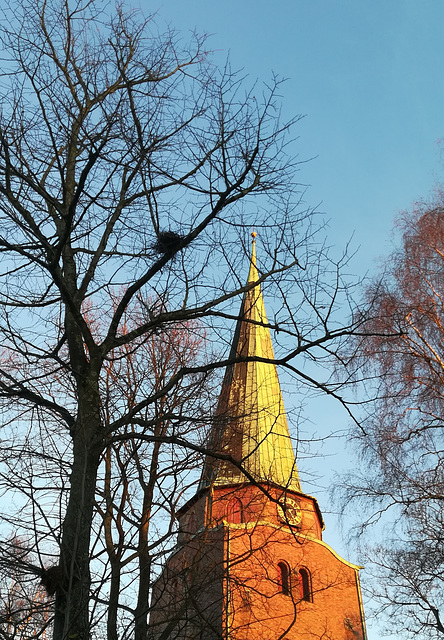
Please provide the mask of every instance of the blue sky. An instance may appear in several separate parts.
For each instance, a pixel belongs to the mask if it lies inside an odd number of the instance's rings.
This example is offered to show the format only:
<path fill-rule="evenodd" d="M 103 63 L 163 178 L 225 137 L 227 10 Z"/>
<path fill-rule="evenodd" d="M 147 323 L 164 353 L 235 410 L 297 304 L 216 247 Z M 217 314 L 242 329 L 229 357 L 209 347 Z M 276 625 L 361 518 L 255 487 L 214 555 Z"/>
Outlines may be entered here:
<path fill-rule="evenodd" d="M 295 129 L 298 140 L 293 149 L 301 160 L 315 158 L 301 167 L 300 181 L 311 186 L 306 196 L 307 204 L 318 205 L 331 221 L 331 241 L 341 245 L 354 232 L 355 244 L 361 246 L 356 271 L 363 272 L 372 267 L 376 258 L 387 251 L 393 219 L 398 211 L 409 207 L 412 201 L 427 196 L 441 172 L 439 138 L 444 137 L 443 120 L 444 88 L 443 80 L 444 42 L 442 35 L 444 4 L 441 0 L 277 0 L 273 3 L 257 0 L 192 1 L 166 0 L 151 3 L 141 0 L 145 11 L 158 11 L 158 23 L 167 22 L 183 32 L 195 29 L 210 35 L 209 47 L 221 61 L 229 53 L 234 68 L 242 68 L 254 79 L 267 80 L 273 71 L 288 79 L 282 91 L 284 117 L 302 113 L 305 117 Z"/>
<path fill-rule="evenodd" d="M 310 186 L 305 196 L 307 205 L 317 206 L 330 220 L 330 241 L 340 249 L 353 234 L 354 246 L 359 249 L 351 268 L 357 276 L 376 270 L 379 257 L 389 253 L 394 216 L 401 210 L 408 209 L 415 200 L 428 197 L 436 183 L 441 180 L 444 149 L 439 143 L 444 136 L 444 39 L 442 35 L 444 20 L 444 1 L 437 0 L 276 0 L 272 3 L 261 0 L 188 1 L 183 0 L 139 0 L 145 13 L 157 11 L 158 25 L 167 23 L 185 34 L 191 30 L 210 35 L 208 45 L 217 61 L 223 62 L 229 53 L 233 69 L 243 68 L 251 78 L 266 81 L 274 72 L 288 79 L 282 90 L 283 119 L 299 114 L 306 116 L 295 128 L 296 141 L 292 150 L 302 160 L 314 159 L 301 165 L 300 182 Z M 344 427 L 344 416 L 320 402 L 312 415 L 313 424 L 327 420 L 332 430 Z M 332 468 L 319 483 L 325 487 L 324 497 L 319 496 L 324 512 L 332 470 L 342 468 L 344 461 L 332 447 L 332 456 L 322 463 L 323 469 Z M 346 557 L 350 556 L 338 534 L 337 518 L 329 514 L 325 539 Z M 375 640 L 381 636 L 375 622 L 369 621 L 369 639 Z"/>

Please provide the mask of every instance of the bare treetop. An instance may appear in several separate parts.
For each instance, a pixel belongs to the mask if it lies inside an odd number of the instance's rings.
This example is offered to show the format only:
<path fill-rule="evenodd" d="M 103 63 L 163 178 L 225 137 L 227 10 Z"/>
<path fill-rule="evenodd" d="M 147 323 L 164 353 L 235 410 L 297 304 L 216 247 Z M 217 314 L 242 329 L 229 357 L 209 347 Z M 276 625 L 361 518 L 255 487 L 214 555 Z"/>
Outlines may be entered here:
<path fill-rule="evenodd" d="M 136 630 L 136 639 L 146 638 L 151 562 L 167 546 L 177 502 L 187 485 L 197 452 L 209 455 L 196 431 L 211 423 L 211 404 L 207 400 L 209 374 L 229 364 L 226 349 L 230 322 L 236 320 L 237 297 L 260 283 L 272 292 L 276 304 L 268 328 L 282 336 L 278 359 L 301 384 L 341 398 L 340 385 L 324 379 L 323 361 L 335 357 L 337 343 L 356 328 L 335 316 L 340 300 L 351 306 L 348 283 L 340 275 L 347 256 L 335 261 L 328 257 L 321 224 L 304 204 L 289 133 L 299 116 L 287 123 L 280 123 L 279 79 L 250 85 L 242 74 L 214 67 L 204 39 L 193 35 L 188 43 L 172 30 L 165 33 L 138 12 L 100 2 L 26 1 L 6 7 L 0 33 L 3 63 L 0 124 L 0 328 L 1 334 L 0 401 L 10 447 L 4 457 L 3 490 L 19 492 L 30 514 L 23 525 L 17 513 L 7 515 L 13 536 L 25 525 L 30 548 L 41 565 L 52 554 L 56 565 L 54 637 L 87 639 L 105 607 L 109 609 L 108 638 L 117 638 L 122 627 Z M 247 237 L 252 227 L 260 228 L 261 260 L 256 282 L 242 283 L 243 267 L 249 256 Z M 138 563 L 137 604 L 133 608 L 119 600 L 122 576 L 131 562 Z M 321 364 L 320 376 L 293 363 L 297 357 Z M 168 510 L 166 532 L 152 517 Z M 113 603 L 105 591 L 111 574 Z M 160 354 L 174 354 L 165 368 Z M 130 561 L 115 551 L 128 550 Z M 122 522 L 134 527 L 129 534 Z"/>

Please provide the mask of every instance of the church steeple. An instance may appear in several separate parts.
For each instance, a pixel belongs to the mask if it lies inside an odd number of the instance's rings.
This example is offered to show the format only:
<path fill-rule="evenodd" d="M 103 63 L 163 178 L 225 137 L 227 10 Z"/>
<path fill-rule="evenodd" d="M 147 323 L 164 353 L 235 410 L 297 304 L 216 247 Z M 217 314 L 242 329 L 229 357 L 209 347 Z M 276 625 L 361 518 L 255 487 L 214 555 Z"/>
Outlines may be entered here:
<path fill-rule="evenodd" d="M 219 460 L 212 456 L 206 460 L 199 490 L 176 513 L 179 523 L 177 544 L 152 588 L 150 630 L 152 640 L 248 640 L 295 640 L 326 637 L 338 640 L 366 640 L 358 573 L 359 567 L 340 558 L 322 539 L 323 520 L 316 499 L 301 491 L 278 379 L 270 333 L 260 286 L 253 238 L 252 256 L 247 285 L 236 327 L 230 358 L 231 364 L 226 370 L 209 444 L 211 453 L 228 455 L 231 460 Z"/>
<path fill-rule="evenodd" d="M 255 235 L 253 231 L 252 253 L 247 285 L 251 285 L 244 295 L 234 335 L 230 356 L 230 360 L 237 360 L 227 368 L 223 382 L 217 412 L 210 439 L 210 447 L 222 453 L 231 455 L 242 468 L 225 461 L 207 460 L 202 476 L 201 489 L 212 484 L 219 486 L 241 483 L 249 480 L 243 469 L 257 482 L 268 482 L 296 491 L 300 491 L 300 483 L 290 436 L 276 366 L 274 362 L 274 353 L 256 264 Z"/>

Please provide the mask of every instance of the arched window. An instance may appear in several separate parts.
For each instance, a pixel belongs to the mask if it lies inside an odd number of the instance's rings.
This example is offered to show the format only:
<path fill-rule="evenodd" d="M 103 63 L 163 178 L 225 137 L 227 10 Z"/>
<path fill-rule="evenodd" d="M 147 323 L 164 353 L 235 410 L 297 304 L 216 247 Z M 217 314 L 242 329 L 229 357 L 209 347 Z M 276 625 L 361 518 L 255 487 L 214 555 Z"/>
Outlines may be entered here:
<path fill-rule="evenodd" d="M 242 503 L 240 499 L 236 497 L 233 497 L 228 504 L 227 513 L 227 519 L 229 523 L 237 524 L 243 522 L 243 507 Z"/>
<path fill-rule="evenodd" d="M 299 581 L 300 595 L 300 599 L 304 601 L 311 602 L 312 598 L 310 580 L 310 575 L 307 569 L 301 568 L 299 571 Z"/>
<path fill-rule="evenodd" d="M 177 575 L 174 575 L 167 583 L 167 587 L 169 594 L 170 599 L 173 601 L 176 599 L 179 592 L 179 580 Z"/>
<path fill-rule="evenodd" d="M 194 535 L 196 532 L 197 526 L 196 515 L 194 510 L 192 510 L 189 514 L 187 525 L 187 529 L 188 529 L 187 533 L 190 535 Z"/>
<path fill-rule="evenodd" d="M 290 573 L 288 565 L 284 562 L 280 562 L 277 566 L 278 574 L 278 578 L 277 582 L 278 582 L 279 591 L 284 595 L 290 595 Z"/>

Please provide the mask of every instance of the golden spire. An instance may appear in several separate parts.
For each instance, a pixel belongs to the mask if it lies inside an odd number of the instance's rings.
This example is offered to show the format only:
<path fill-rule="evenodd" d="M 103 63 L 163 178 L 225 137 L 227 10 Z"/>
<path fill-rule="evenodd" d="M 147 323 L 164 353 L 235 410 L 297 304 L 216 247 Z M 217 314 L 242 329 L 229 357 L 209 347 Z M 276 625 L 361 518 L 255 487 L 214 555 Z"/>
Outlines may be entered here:
<path fill-rule="evenodd" d="M 242 358 L 240 362 L 228 366 L 225 374 L 215 420 L 209 445 L 222 453 L 230 454 L 257 482 L 271 482 L 280 486 L 300 491 L 300 485 L 276 367 L 273 363 L 274 355 L 260 284 L 259 283 L 245 292 L 236 328 L 229 359 Z M 210 484 L 221 485 L 248 482 L 248 478 L 235 466 L 227 462 L 207 459 L 201 482 L 201 488 Z M 252 256 L 247 284 L 258 282 L 259 277 L 256 265 L 255 234 L 253 231 Z"/>

